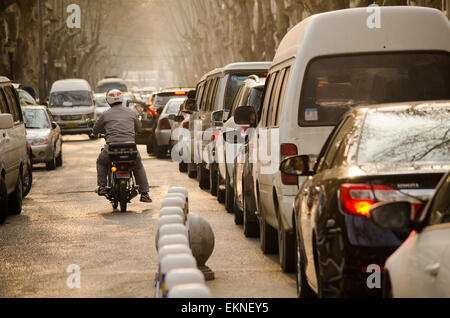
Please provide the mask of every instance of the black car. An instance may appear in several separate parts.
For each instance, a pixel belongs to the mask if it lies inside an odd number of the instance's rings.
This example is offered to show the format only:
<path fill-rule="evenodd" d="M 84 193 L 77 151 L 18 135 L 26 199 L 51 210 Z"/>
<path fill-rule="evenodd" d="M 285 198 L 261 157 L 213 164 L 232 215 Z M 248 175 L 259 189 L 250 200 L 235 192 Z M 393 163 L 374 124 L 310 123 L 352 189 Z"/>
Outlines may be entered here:
<path fill-rule="evenodd" d="M 378 202 L 409 201 L 415 206 L 415 214 L 420 213 L 421 206 L 432 196 L 439 181 L 450 166 L 450 101 L 437 101 L 370 106 L 366 108 L 357 108 L 347 113 L 332 132 L 316 160 L 311 156 L 291 156 L 282 161 L 280 168 L 283 172 L 293 175 L 309 176 L 300 188 L 294 203 L 294 223 L 297 241 L 297 284 L 299 296 L 340 297 L 381 296 L 381 289 L 368 288 L 367 280 L 371 273 L 367 269 L 372 263 L 382 267 L 389 255 L 405 240 L 409 232 L 395 232 L 379 227 L 368 217 L 371 206 Z"/>

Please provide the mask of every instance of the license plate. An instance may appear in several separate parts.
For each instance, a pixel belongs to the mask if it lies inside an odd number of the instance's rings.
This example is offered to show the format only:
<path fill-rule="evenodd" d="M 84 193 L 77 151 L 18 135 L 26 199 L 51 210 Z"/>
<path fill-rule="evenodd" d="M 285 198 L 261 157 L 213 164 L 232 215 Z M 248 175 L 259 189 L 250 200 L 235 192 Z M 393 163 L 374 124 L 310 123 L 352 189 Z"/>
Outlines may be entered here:
<path fill-rule="evenodd" d="M 64 125 L 66 126 L 64 127 L 71 128 L 77 127 L 80 125 L 77 123 L 68 123 Z"/>
<path fill-rule="evenodd" d="M 116 174 L 117 178 L 130 178 L 130 173 L 128 172 L 117 172 Z"/>

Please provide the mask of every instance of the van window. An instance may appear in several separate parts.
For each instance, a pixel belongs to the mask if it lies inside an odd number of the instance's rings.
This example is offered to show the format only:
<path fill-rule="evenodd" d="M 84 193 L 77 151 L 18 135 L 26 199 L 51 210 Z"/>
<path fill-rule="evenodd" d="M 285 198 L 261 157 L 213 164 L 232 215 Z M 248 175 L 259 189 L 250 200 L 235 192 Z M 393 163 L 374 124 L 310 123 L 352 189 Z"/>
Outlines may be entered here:
<path fill-rule="evenodd" d="M 9 110 L 13 117 L 14 122 L 21 122 L 22 120 L 22 116 L 18 101 L 13 91 L 13 87 L 11 86 L 9 87 L 3 87 L 3 89 Z"/>
<path fill-rule="evenodd" d="M 205 87 L 201 102 L 200 104 L 201 108 L 202 111 L 206 111 L 206 105 L 207 99 L 209 95 L 211 84 L 212 81 L 210 80 L 206 83 Z"/>
<path fill-rule="evenodd" d="M 278 107 L 274 112 L 274 117 L 273 124 L 275 127 L 279 126 L 279 121 L 281 114 L 283 106 L 285 94 L 290 72 L 290 67 L 289 67 L 285 69 L 285 72 L 281 86 L 281 90 L 279 98 Z"/>
<path fill-rule="evenodd" d="M 0 110 L 2 114 L 7 114 L 9 113 L 9 109 L 6 102 L 4 95 L 1 92 L 1 88 L 0 90 Z"/>
<path fill-rule="evenodd" d="M 121 91 L 122 92 L 128 92 L 128 89 L 126 85 L 120 82 L 111 82 L 109 83 L 105 83 L 98 86 L 97 85 L 96 92 L 97 93 L 106 93 L 113 89 L 117 89 Z"/>
<path fill-rule="evenodd" d="M 228 86 L 226 93 L 225 100 L 224 109 L 226 110 L 230 110 L 232 106 L 233 101 L 240 86 L 243 82 L 247 79 L 248 75 L 244 75 L 232 74 L 229 79 Z"/>
<path fill-rule="evenodd" d="M 245 85 L 241 85 L 236 95 L 234 100 L 232 109 L 231 113 L 233 114 L 236 108 L 239 107 L 239 102 L 240 104 L 241 97 L 243 93 Z"/>
<path fill-rule="evenodd" d="M 274 84 L 276 77 L 276 73 L 272 73 L 269 77 L 268 82 L 265 93 L 263 106 L 262 113 L 261 123 L 263 127 L 267 127 L 267 122 L 269 103 L 270 100 L 273 92 Z"/>
<path fill-rule="evenodd" d="M 280 72 L 276 72 L 275 75 L 275 80 L 274 78 L 275 83 L 273 84 L 273 88 L 271 96 L 269 103 L 269 106 L 267 111 L 266 124 L 267 127 L 271 127 L 273 122 L 272 119 L 273 110 L 276 106 L 276 104 L 278 100 L 280 89 L 280 83 L 282 78 L 282 74 Z"/>
<path fill-rule="evenodd" d="M 92 97 L 89 91 L 69 91 L 65 92 L 53 92 L 50 96 L 49 107 L 66 107 L 87 106 L 92 106 L 93 104 Z"/>
<path fill-rule="evenodd" d="M 201 104 L 201 99 L 202 99 L 205 86 L 205 82 L 202 82 L 197 89 L 196 98 L 196 105 L 198 110 L 200 110 Z"/>
<path fill-rule="evenodd" d="M 399 53 L 393 53 L 350 55 L 318 58 L 310 62 L 305 73 L 299 108 L 298 124 L 302 126 L 334 126 L 345 112 L 352 107 L 361 105 L 409 101 L 436 100 L 450 99 L 450 53 L 436 52 L 403 52 Z"/>
<path fill-rule="evenodd" d="M 217 86 L 217 78 L 211 80 L 211 88 L 209 91 L 208 98 L 206 104 L 206 109 L 207 111 L 211 111 L 213 108 L 213 102 Z"/>

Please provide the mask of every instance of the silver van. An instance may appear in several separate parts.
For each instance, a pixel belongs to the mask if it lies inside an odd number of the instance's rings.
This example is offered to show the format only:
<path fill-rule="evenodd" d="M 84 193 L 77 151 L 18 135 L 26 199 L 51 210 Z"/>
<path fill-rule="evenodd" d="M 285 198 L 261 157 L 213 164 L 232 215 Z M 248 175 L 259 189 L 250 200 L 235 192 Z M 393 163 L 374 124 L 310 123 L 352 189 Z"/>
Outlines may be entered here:
<path fill-rule="evenodd" d="M 57 81 L 53 83 L 50 93 L 49 103 L 48 107 L 54 119 L 60 127 L 63 135 L 76 134 L 87 134 L 91 137 L 92 130 L 94 125 L 95 117 L 95 107 L 93 97 L 93 93 L 89 84 L 86 80 L 80 79 L 68 79 Z"/>

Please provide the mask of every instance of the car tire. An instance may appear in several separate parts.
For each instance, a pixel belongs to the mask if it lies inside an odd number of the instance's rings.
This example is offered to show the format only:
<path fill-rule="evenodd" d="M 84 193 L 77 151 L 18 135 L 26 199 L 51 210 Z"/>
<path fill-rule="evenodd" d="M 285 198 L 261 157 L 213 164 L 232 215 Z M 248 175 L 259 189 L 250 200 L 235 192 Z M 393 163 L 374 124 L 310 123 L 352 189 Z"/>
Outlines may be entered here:
<path fill-rule="evenodd" d="M 0 225 L 4 223 L 7 217 L 8 213 L 8 198 L 6 184 L 5 179 L 2 174 L 0 177 Z"/>
<path fill-rule="evenodd" d="M 317 296 L 311 288 L 307 282 L 305 273 L 304 268 L 304 263 L 302 255 L 301 247 L 300 246 L 300 242 L 297 235 L 296 244 L 296 251 L 297 255 L 296 260 L 296 280 L 297 298 L 316 298 Z"/>
<path fill-rule="evenodd" d="M 243 193 L 243 228 L 245 237 L 258 237 L 259 235 L 259 225 L 257 220 L 255 221 L 250 220 L 250 212 L 247 205 L 245 193 Z"/>
<path fill-rule="evenodd" d="M 17 181 L 15 190 L 11 195 L 9 198 L 8 205 L 8 213 L 11 215 L 18 215 L 22 212 L 23 194 L 23 178 L 22 173 L 20 170 L 19 175 Z"/>
<path fill-rule="evenodd" d="M 236 183 L 234 183 L 234 194 L 233 196 L 234 200 L 233 207 L 234 217 L 234 221 L 236 225 L 242 225 L 243 223 L 243 212 L 239 207 L 236 201 L 237 196 L 236 193 Z"/>
<path fill-rule="evenodd" d="M 230 179 L 228 175 L 228 171 L 226 172 L 225 189 L 225 207 L 227 212 L 229 213 L 233 213 L 234 211 L 234 191 L 230 184 Z"/>
<path fill-rule="evenodd" d="M 265 218 L 264 213 L 262 209 L 261 203 L 259 203 L 259 210 L 260 214 L 259 217 L 260 239 L 260 245 L 261 251 L 265 254 L 276 254 L 278 251 L 278 238 L 277 231 L 265 222 Z"/>
<path fill-rule="evenodd" d="M 187 164 L 183 162 L 180 162 L 179 165 L 179 172 L 187 172 Z"/>
<path fill-rule="evenodd" d="M 57 167 L 61 167 L 63 164 L 63 155 L 62 150 L 61 148 L 60 153 L 56 159 L 56 165 Z"/>
<path fill-rule="evenodd" d="M 217 183 L 217 168 L 216 164 L 212 164 L 210 165 L 210 169 L 209 178 L 210 176 L 209 186 L 211 195 L 216 196 L 217 196 L 217 192 L 218 188 Z"/>
<path fill-rule="evenodd" d="M 188 168 L 188 177 L 193 179 L 197 177 L 197 169 L 195 164 L 193 163 L 189 163 L 187 164 Z"/>
<path fill-rule="evenodd" d="M 199 183 L 199 187 L 204 190 L 209 189 L 209 174 L 205 167 L 204 169 L 204 163 L 201 163 L 197 165 L 197 179 Z"/>
<path fill-rule="evenodd" d="M 46 170 L 55 170 L 56 168 L 56 159 L 53 155 L 53 158 L 50 160 L 52 161 L 46 162 Z"/>
<path fill-rule="evenodd" d="M 154 152 L 153 145 L 152 141 L 149 141 L 146 145 L 146 150 L 148 155 L 152 155 Z"/>
<path fill-rule="evenodd" d="M 23 188 L 24 186 L 24 191 L 23 196 L 26 197 L 29 193 L 31 190 L 33 180 L 32 165 L 31 160 L 28 160 L 27 166 L 27 170 L 26 175 L 24 178 L 24 183 Z"/>
<path fill-rule="evenodd" d="M 296 267 L 296 253 L 295 246 L 296 242 L 294 234 L 286 232 L 284 228 L 281 220 L 281 216 L 280 212 L 277 213 L 278 223 L 278 232 L 277 230 L 278 238 L 278 243 L 279 259 L 280 265 L 284 273 L 289 273 L 294 272 Z"/>
<path fill-rule="evenodd" d="M 158 146 L 155 148 L 155 152 L 157 156 L 157 158 L 162 159 L 167 157 L 168 151 L 168 146 Z"/>

